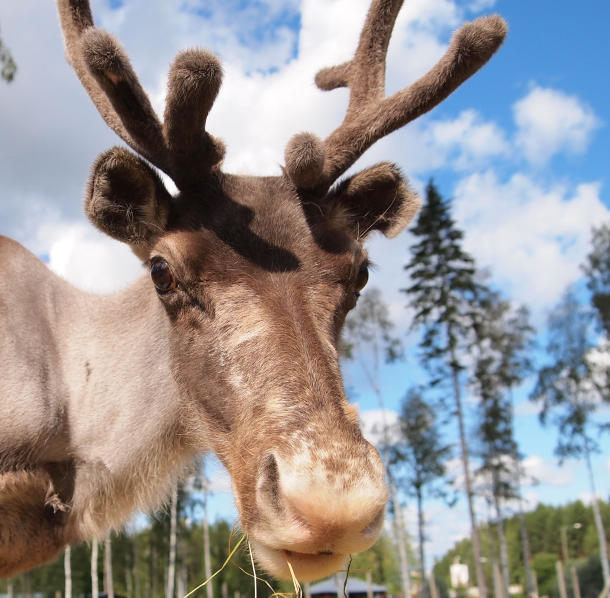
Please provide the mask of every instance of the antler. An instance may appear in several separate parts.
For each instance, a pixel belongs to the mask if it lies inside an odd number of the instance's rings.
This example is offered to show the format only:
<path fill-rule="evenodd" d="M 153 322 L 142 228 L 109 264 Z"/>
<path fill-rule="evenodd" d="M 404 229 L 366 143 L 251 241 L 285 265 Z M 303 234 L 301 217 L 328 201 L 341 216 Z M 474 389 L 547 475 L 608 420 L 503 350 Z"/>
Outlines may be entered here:
<path fill-rule="evenodd" d="M 205 131 L 205 121 L 220 87 L 222 72 L 217 58 L 203 50 L 191 50 L 178 55 L 170 70 L 168 94 L 164 125 L 162 126 L 127 57 L 117 40 L 104 31 L 95 28 L 88 0 L 56 0 L 64 37 L 67 58 L 104 120 L 130 147 L 171 176 L 179 187 L 194 183 L 194 172 L 200 178 L 205 171 L 210 169 L 223 158 L 224 147 Z"/>
<path fill-rule="evenodd" d="M 326 189 L 343 173 L 376 141 L 433 108 L 487 62 L 503 41 L 507 30 L 506 23 L 498 16 L 480 18 L 463 26 L 456 32 L 446 53 L 428 73 L 409 86 L 385 99 L 385 60 L 392 30 L 403 0 L 374 0 L 369 10 L 354 58 L 348 62 L 322 70 L 316 75 L 315 82 L 321 90 L 330 90 L 340 87 L 350 87 L 349 103 L 343 123 L 322 142 L 315 143 L 313 136 L 308 136 L 307 144 L 316 146 L 315 158 L 310 171 L 319 170 L 322 155 L 323 166 L 319 188 Z M 303 142 L 303 135 L 294 138 L 288 145 L 286 156 L 299 155 L 296 145 Z M 303 164 L 287 165 L 290 175 L 295 169 L 298 181 L 308 179 L 301 173 L 308 168 Z"/>

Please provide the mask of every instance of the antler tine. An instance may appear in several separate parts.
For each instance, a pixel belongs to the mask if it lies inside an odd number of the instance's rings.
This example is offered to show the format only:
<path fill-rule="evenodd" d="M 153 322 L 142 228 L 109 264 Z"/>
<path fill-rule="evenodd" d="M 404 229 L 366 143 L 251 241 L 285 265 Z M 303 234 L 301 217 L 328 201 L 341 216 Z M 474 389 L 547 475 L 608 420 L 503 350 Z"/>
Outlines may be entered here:
<path fill-rule="evenodd" d="M 444 99 L 488 61 L 504 40 L 507 29 L 506 23 L 498 16 L 484 17 L 464 25 L 456 32 L 446 53 L 428 73 L 406 88 L 385 99 L 385 58 L 393 26 L 403 0 L 374 0 L 369 11 L 354 58 L 349 62 L 319 71 L 315 80 L 319 88 L 327 90 L 343 87 L 350 87 L 350 99 L 345 118 L 341 125 L 324 140 L 323 145 L 325 156 L 322 187 L 327 188 L 346 170 L 376 141 L 433 108 Z"/>
<path fill-rule="evenodd" d="M 222 80 L 222 68 L 217 58 L 209 52 L 197 48 L 180 53 L 172 65 L 170 70 L 164 122 L 164 132 L 177 182 L 187 186 L 201 176 L 201 172 L 208 170 L 221 161 L 224 155 L 224 145 L 205 131 L 207 117 L 219 91 Z"/>
<path fill-rule="evenodd" d="M 172 175 L 166 146 L 163 138 L 161 125 L 124 52 L 117 41 L 107 33 L 95 28 L 88 0 L 57 0 L 57 4 L 64 38 L 67 58 L 96 107 L 108 125 L 131 147 L 167 173 Z"/>
<path fill-rule="evenodd" d="M 339 87 L 350 87 L 350 99 L 346 117 L 358 110 L 365 103 L 384 98 L 385 92 L 385 61 L 391 35 L 396 18 L 404 0 L 375 0 L 370 7 L 353 60 L 340 65 L 321 70 L 316 76 L 315 81 L 318 87 L 324 90 L 330 90 Z"/>

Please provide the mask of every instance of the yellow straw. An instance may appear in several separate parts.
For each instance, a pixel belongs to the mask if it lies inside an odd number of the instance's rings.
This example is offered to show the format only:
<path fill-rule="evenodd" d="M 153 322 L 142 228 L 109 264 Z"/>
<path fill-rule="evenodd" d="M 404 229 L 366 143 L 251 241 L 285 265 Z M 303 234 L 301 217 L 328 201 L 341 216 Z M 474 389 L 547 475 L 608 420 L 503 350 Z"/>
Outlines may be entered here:
<path fill-rule="evenodd" d="M 257 579 L 255 567 L 254 562 L 253 555 L 251 547 L 250 542 L 248 542 L 248 546 L 250 555 L 250 557 L 252 568 L 254 583 L 254 598 L 257 598 Z"/>
<path fill-rule="evenodd" d="M 231 551 L 222 566 L 213 574 L 201 584 L 186 594 L 183 598 L 187 598 L 197 591 L 205 586 L 210 581 L 219 573 L 224 570 L 224 569 L 231 560 L 234 555 L 239 547 L 243 542 L 247 536 L 243 535 L 240 539 L 236 545 Z"/>

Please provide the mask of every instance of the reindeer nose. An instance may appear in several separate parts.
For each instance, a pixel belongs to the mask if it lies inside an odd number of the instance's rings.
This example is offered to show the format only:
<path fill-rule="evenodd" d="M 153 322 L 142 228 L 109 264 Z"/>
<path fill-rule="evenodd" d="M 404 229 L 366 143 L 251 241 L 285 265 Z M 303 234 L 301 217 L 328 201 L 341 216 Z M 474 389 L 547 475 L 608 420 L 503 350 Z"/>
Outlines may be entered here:
<path fill-rule="evenodd" d="M 281 522 L 271 533 L 272 538 L 267 538 L 268 543 L 277 549 L 309 554 L 347 554 L 367 549 L 374 543 L 381 529 L 388 495 L 384 470 L 378 452 L 368 444 L 358 452 L 358 458 L 349 452 L 333 453 L 345 455 L 344 460 L 314 459 L 305 453 L 291 458 L 283 457 L 277 454 L 269 454 L 264 462 L 257 489 L 257 501 L 260 511 Z"/>

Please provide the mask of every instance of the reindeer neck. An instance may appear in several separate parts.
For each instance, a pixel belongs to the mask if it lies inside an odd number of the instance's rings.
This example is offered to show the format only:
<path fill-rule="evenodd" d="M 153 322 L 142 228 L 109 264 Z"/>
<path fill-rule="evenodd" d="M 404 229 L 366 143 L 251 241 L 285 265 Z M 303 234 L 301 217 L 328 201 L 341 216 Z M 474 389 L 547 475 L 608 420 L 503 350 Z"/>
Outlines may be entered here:
<path fill-rule="evenodd" d="M 77 452 L 82 449 L 89 453 L 82 458 L 100 459 L 110 467 L 121 468 L 129 464 L 122 463 L 123 456 L 141 452 L 162 452 L 171 448 L 162 445 L 169 432 L 179 427 L 182 412 L 178 390 L 171 372 L 167 316 L 157 297 L 148 277 L 144 276 L 126 290 L 111 296 L 97 296 L 77 292 L 71 310 L 67 310 L 63 327 L 67 331 L 61 352 L 66 385 L 69 389 L 67 411 L 69 423 L 71 449 Z"/>

